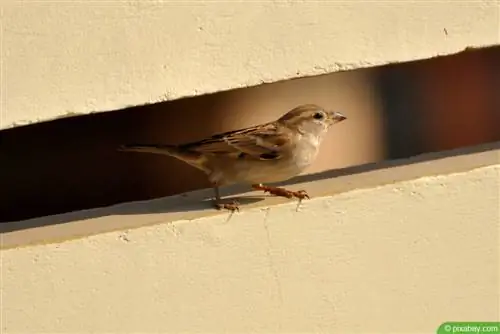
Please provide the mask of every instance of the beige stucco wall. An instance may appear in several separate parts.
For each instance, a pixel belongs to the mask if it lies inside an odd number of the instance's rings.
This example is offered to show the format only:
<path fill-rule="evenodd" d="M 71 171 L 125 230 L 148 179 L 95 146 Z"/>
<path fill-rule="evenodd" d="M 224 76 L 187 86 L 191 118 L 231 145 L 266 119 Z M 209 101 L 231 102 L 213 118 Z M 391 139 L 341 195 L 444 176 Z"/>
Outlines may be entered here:
<path fill-rule="evenodd" d="M 499 1 L 400 1 L 378 2 L 367 1 L 297 2 L 261 1 L 252 3 L 155 1 L 124 1 L 98 4 L 81 1 L 55 2 L 25 2 L 8 0 L 1 3 L 2 102 L 0 128 L 4 128 L 78 114 L 104 111 L 290 78 L 400 61 L 411 60 L 452 53 L 471 47 L 499 44 Z"/>
<path fill-rule="evenodd" d="M 258 332 L 401 333 L 434 332 L 440 323 L 450 320 L 499 320 L 500 156 L 497 144 L 484 152 L 462 155 L 456 152 L 423 162 L 403 161 L 397 168 L 388 163 L 363 172 L 327 173 L 291 187 L 308 189 L 313 198 L 296 210 L 296 204 L 280 198 L 243 202 L 242 211 L 233 215 L 212 210 L 200 200 L 210 195 L 208 191 L 2 225 L 1 244 L 1 329 L 3 333 L 78 332 Z M 468 47 L 500 44 L 498 1 L 449 2 L 261 2 L 241 4 L 214 2 L 126 2 L 101 4 L 80 2 L 6 2 L 1 4 L 1 129 L 72 115 L 97 112 L 291 78 L 453 53 Z"/>
<path fill-rule="evenodd" d="M 300 332 L 353 333 L 432 333 L 446 320 L 498 320 L 500 312 L 499 244 L 500 230 L 499 196 L 500 178 L 499 149 L 491 151 L 373 170 L 359 174 L 308 182 L 295 186 L 308 189 L 314 198 L 303 203 L 298 212 L 295 203 L 273 198 L 248 206 L 231 216 L 195 206 L 199 202 L 189 196 L 119 206 L 60 218 L 66 224 L 7 233 L 3 245 L 13 248 L 2 250 L 2 328 L 4 333 L 91 333 L 139 333 L 154 332 L 245 333 Z M 94 235 L 74 240 L 78 233 Z M 122 230 L 105 233 L 98 232 L 113 228 Z M 65 242 L 53 242 L 65 238 Z"/>

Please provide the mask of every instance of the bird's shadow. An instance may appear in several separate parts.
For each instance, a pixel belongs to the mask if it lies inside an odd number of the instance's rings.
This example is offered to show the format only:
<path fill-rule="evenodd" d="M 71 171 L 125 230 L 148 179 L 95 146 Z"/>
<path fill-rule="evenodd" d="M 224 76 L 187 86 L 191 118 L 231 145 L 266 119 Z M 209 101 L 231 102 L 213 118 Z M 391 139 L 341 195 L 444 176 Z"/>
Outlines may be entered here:
<path fill-rule="evenodd" d="M 0 223 L 0 233 L 10 232 L 38 227 L 76 222 L 81 222 L 86 220 L 108 216 L 122 216 L 167 213 L 175 213 L 178 219 L 191 219 L 205 212 L 218 214 L 213 205 L 213 189 L 203 189 L 183 194 L 144 201 L 124 203 L 102 208 L 97 208 L 38 218 L 15 222 Z M 470 147 L 435 153 L 429 153 L 409 158 L 385 161 L 355 166 L 313 174 L 299 176 L 285 182 L 274 185 L 286 187 L 296 183 L 315 181 L 362 173 L 435 160 L 439 160 L 451 156 L 458 156 L 498 149 L 500 148 L 500 142 L 495 142 L 478 146 Z M 252 189 L 248 186 L 237 185 L 221 188 L 221 194 L 225 201 L 236 200 L 242 208 L 260 202 L 270 196 L 265 194 L 248 193 Z"/>
<path fill-rule="evenodd" d="M 203 189 L 183 194 L 143 201 L 139 201 L 123 203 L 101 208 L 94 208 L 49 216 L 13 222 L 0 223 L 0 233 L 4 233 L 51 225 L 64 224 L 109 216 L 117 216 L 140 215 L 168 213 L 203 214 L 202 212 L 217 213 L 214 203 L 213 189 Z M 243 207 L 263 201 L 268 196 L 264 195 L 260 196 L 251 194 L 243 194 L 251 190 L 249 187 L 235 186 L 220 190 L 224 203 L 237 202 L 239 207 Z M 187 216 L 180 219 L 190 219 Z M 222 208 L 221 212 L 228 211 Z"/>

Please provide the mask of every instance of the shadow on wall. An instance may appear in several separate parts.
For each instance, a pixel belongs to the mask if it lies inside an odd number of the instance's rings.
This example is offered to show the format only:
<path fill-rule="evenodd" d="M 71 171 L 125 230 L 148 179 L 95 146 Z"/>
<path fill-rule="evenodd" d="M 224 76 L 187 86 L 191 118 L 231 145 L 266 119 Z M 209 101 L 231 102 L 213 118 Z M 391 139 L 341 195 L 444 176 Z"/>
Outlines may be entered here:
<path fill-rule="evenodd" d="M 334 128 L 323 145 L 318 160 L 306 173 L 313 173 L 349 166 L 500 140 L 500 98 L 496 93 L 500 78 L 500 47 L 462 53 L 458 55 L 422 61 L 292 80 L 248 88 L 94 115 L 75 117 L 7 130 L 0 132 L 2 173 L 0 173 L 0 221 L 10 221 L 102 206 L 128 201 L 149 199 L 207 187 L 208 182 L 202 173 L 172 158 L 147 154 L 117 152 L 116 147 L 127 142 L 151 142 L 180 143 L 200 139 L 218 132 L 231 130 L 269 121 L 276 118 L 298 104 L 314 103 L 343 112 L 348 116 L 349 120 Z"/>

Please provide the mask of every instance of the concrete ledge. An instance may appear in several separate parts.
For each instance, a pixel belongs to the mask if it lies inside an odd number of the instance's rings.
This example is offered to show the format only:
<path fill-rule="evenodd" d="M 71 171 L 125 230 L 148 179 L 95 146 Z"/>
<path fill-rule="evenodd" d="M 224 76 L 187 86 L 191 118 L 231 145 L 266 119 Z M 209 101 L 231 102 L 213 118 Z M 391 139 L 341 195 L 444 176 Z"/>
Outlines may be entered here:
<path fill-rule="evenodd" d="M 3 236 L 2 267 L 2 329 L 4 333 L 25 332 L 250 332 L 254 333 L 287 332 L 369 333 L 433 332 L 446 320 L 498 321 L 500 281 L 498 244 L 500 227 L 499 196 L 500 176 L 499 143 L 468 151 L 456 151 L 385 164 L 349 170 L 350 176 L 343 171 L 321 175 L 323 180 L 306 181 L 293 187 L 308 189 L 314 197 L 296 211 L 296 204 L 275 197 L 243 206 L 242 211 L 231 216 L 203 208 L 198 201 L 208 195 L 206 191 L 141 203 L 135 203 L 4 225 Z M 68 239 L 117 229 L 121 230 L 63 242 Z"/>
<path fill-rule="evenodd" d="M 208 202 L 213 195 L 212 189 L 207 189 L 149 201 L 126 203 L 104 208 L 99 208 L 21 221 L 0 224 L 2 235 L 1 247 L 5 249 L 36 244 L 58 242 L 106 232 L 129 229 L 158 224 L 179 224 L 209 217 L 223 221 L 229 219 L 229 213 L 222 213 L 212 209 Z M 320 199 L 328 197 L 337 198 L 339 194 L 387 185 L 433 176 L 465 172 L 478 168 L 495 166 L 500 163 L 500 142 L 468 148 L 422 155 L 417 157 L 354 167 L 298 177 L 286 183 L 294 189 L 306 189 L 312 197 Z M 222 189 L 222 193 L 229 197 L 236 197 L 242 205 L 242 212 L 234 214 L 231 219 L 240 215 L 245 215 L 257 208 L 267 208 L 282 204 L 287 208 L 296 206 L 296 202 L 281 198 L 261 195 L 262 193 L 248 192 L 248 187 L 235 186 Z M 301 210 L 308 210 L 310 201 L 304 201 L 300 207 Z"/>
<path fill-rule="evenodd" d="M 112 110 L 288 79 L 397 62 L 414 60 L 455 53 L 470 47 L 481 47 L 500 43 L 498 32 L 499 12 L 498 0 L 481 1 L 398 2 L 348 1 L 316 2 L 274 1 L 236 3 L 203 1 L 195 2 L 121 1 L 115 4 L 98 4 L 94 2 L 2 2 L 1 48 L 2 72 L 0 129 L 65 117 Z"/>

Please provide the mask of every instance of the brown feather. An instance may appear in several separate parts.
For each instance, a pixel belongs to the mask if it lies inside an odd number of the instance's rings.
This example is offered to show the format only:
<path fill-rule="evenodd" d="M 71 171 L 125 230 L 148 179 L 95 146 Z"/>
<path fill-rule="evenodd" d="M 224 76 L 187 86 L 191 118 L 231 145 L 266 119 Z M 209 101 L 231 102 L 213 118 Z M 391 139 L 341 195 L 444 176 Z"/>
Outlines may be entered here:
<path fill-rule="evenodd" d="M 261 126 L 222 133 L 201 141 L 184 144 L 177 148 L 183 151 L 189 151 L 204 154 L 234 154 L 242 157 L 241 153 L 257 159 L 277 159 L 280 157 L 279 153 L 280 149 L 289 142 L 288 134 L 279 126 L 274 123 L 268 123 Z"/>

